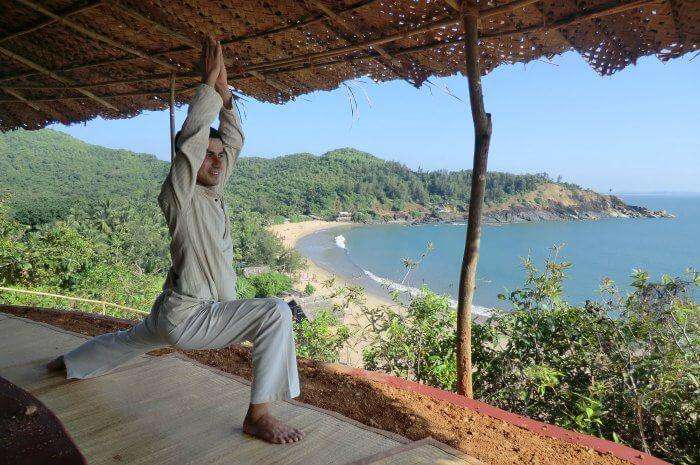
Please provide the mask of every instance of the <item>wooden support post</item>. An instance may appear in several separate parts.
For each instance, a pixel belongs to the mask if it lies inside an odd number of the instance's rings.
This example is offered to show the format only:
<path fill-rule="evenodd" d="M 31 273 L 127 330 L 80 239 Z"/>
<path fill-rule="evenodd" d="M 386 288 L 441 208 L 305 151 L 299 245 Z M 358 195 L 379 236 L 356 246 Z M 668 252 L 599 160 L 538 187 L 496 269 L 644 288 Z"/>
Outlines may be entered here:
<path fill-rule="evenodd" d="M 472 115 L 475 135 L 473 168 L 467 232 L 459 284 L 457 329 L 458 333 L 457 352 L 457 365 L 458 369 L 457 380 L 459 393 L 468 397 L 473 398 L 471 347 L 472 307 L 475 285 L 481 228 L 481 217 L 485 191 L 488 152 L 491 134 L 491 115 L 485 112 L 481 83 L 481 72 L 479 64 L 478 28 L 479 14 L 475 6 L 469 5 L 465 0 L 463 21 L 464 33 L 466 66 Z"/>
<path fill-rule="evenodd" d="M 175 73 L 173 72 L 170 76 L 169 110 L 170 130 L 171 161 L 171 164 L 174 160 L 176 147 L 175 149 Z"/>

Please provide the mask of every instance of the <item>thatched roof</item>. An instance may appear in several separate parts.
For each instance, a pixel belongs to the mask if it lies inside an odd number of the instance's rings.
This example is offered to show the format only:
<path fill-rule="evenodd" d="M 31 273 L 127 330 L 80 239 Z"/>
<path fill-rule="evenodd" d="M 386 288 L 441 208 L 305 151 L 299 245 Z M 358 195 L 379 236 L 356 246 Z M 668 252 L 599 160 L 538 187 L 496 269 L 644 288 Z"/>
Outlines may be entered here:
<path fill-rule="evenodd" d="M 446 76 L 465 71 L 459 7 L 457 0 L 230 0 L 208 1 L 118 0 L 102 1 L 48 0 L 1 0 L 0 11 L 0 129 L 39 128 L 56 120 L 65 123 L 84 121 L 100 116 L 113 119 L 133 116 L 145 109 L 161 109 L 167 106 L 170 74 L 176 73 L 177 102 L 186 103 L 197 80 L 198 36 L 210 32 L 221 38 L 230 61 L 230 84 L 243 94 L 265 101 L 280 103 L 310 91 L 335 89 L 345 80 L 368 75 L 378 81 L 404 79 L 419 87 L 430 76 Z M 578 51 L 600 75 L 609 75 L 647 55 L 655 54 L 663 61 L 700 48 L 700 1 L 694 0 L 489 0 L 476 3 L 481 17 L 480 38 L 481 68 L 485 74 L 503 63 L 526 62 L 543 57 L 550 57 L 571 49 Z"/>

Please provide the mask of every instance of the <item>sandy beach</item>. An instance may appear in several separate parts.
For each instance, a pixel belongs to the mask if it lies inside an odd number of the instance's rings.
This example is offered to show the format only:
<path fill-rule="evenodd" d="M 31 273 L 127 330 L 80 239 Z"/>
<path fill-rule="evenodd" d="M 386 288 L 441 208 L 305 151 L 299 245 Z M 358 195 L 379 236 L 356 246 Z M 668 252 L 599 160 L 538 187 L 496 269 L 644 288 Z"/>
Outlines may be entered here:
<path fill-rule="evenodd" d="M 341 288 L 346 287 L 350 284 L 346 279 L 330 270 L 323 268 L 306 257 L 308 269 L 298 272 L 295 288 L 303 292 L 308 282 L 316 289 L 314 296 L 321 299 L 329 299 L 336 303 L 340 304 L 342 299 L 333 295 Z M 316 232 L 350 225 L 346 222 L 335 222 L 319 220 L 312 220 L 296 223 L 286 223 L 274 225 L 269 228 L 271 232 L 278 236 L 287 247 L 295 248 L 300 238 Z M 355 338 L 341 354 L 341 362 L 349 365 L 362 367 L 361 347 L 364 345 L 362 341 Z M 343 323 L 354 329 L 364 324 L 364 319 L 356 305 L 350 305 L 348 309 L 343 316 Z M 376 307 L 384 305 L 395 307 L 401 307 L 386 296 L 365 292 L 366 305 L 370 307 Z M 328 286 L 329 280 L 332 280 L 332 285 Z"/>
<path fill-rule="evenodd" d="M 292 248 L 296 248 L 297 243 L 300 238 L 319 231 L 331 229 L 339 227 L 347 227 L 350 223 L 342 222 L 335 222 L 319 220 L 304 221 L 306 222 L 280 224 L 271 226 L 269 229 L 282 240 L 285 246 Z M 323 286 L 323 282 L 331 278 L 335 278 L 336 285 L 331 288 L 335 289 L 348 285 L 348 281 L 342 277 L 327 269 L 315 263 L 306 257 L 308 265 L 307 270 L 300 272 L 301 281 L 297 284 L 303 289 L 309 281 L 318 291 Z M 383 296 L 366 292 L 366 296 L 368 305 L 397 305 L 390 298 Z"/>

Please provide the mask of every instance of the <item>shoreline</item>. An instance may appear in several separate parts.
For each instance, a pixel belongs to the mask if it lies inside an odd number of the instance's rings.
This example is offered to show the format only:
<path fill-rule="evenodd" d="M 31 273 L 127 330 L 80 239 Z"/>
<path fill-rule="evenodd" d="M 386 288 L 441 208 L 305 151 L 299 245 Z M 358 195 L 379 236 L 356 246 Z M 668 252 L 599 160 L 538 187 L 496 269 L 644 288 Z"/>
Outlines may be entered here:
<path fill-rule="evenodd" d="M 338 290 L 353 284 L 345 277 L 314 262 L 304 255 L 307 264 L 307 268 L 296 273 L 295 289 L 302 292 L 309 282 L 315 289 L 312 297 L 324 301 L 330 301 L 336 304 L 342 304 L 342 299 L 336 295 Z M 363 368 L 362 350 L 367 343 L 358 332 L 353 337 L 353 329 L 357 330 L 367 326 L 369 322 L 363 316 L 357 303 L 350 303 L 341 318 L 341 322 L 351 328 L 351 339 L 341 351 L 339 362 L 358 368 Z M 317 232 L 347 226 L 359 226 L 359 223 L 314 220 L 295 223 L 284 223 L 270 226 L 268 230 L 280 238 L 285 246 L 296 250 L 296 244 L 301 238 Z M 375 307 L 388 306 L 399 310 L 407 308 L 386 297 L 364 290 L 364 302 L 367 307 Z"/>
<path fill-rule="evenodd" d="M 339 289 L 355 285 L 349 278 L 313 261 L 310 257 L 302 254 L 307 264 L 307 269 L 295 272 L 295 278 L 294 289 L 303 293 L 307 284 L 311 284 L 315 290 L 311 297 L 316 300 L 329 301 L 341 305 L 343 300 L 336 295 Z M 361 226 L 363 223 L 317 220 L 309 220 L 295 223 L 283 223 L 269 226 L 268 230 L 278 237 L 282 242 L 284 246 L 295 250 L 301 254 L 296 246 L 300 239 L 309 235 L 338 228 L 349 228 Z M 363 367 L 362 349 L 367 343 L 361 338 L 355 338 L 351 337 L 350 341 L 341 352 L 341 362 L 356 367 Z M 373 308 L 384 306 L 391 307 L 401 313 L 408 311 L 406 304 L 396 302 L 389 297 L 367 290 L 364 286 L 364 303 L 366 307 Z M 369 322 L 363 316 L 357 303 L 350 303 L 341 318 L 341 322 L 352 328 L 359 328 L 366 327 Z M 490 308 L 473 305 L 473 317 L 475 321 L 482 323 L 487 320 Z M 380 285 L 387 286 L 387 284 L 380 281 Z"/>
<path fill-rule="evenodd" d="M 280 238 L 285 246 L 297 250 L 296 245 L 301 238 L 322 231 L 343 227 L 356 227 L 361 225 L 360 223 L 314 220 L 293 223 L 284 223 L 270 226 L 268 229 L 279 238 Z M 308 281 L 315 287 L 317 292 L 323 287 L 322 282 L 334 277 L 336 282 L 342 285 L 332 287 L 337 288 L 348 285 L 352 285 L 347 278 L 328 268 L 318 264 L 303 254 L 308 267 L 300 273 L 300 285 L 302 290 Z M 381 305 L 400 306 L 387 297 L 365 290 L 365 295 L 368 305 Z"/>
<path fill-rule="evenodd" d="M 339 228 L 353 228 L 366 224 L 342 221 L 309 220 L 295 223 L 283 223 L 270 226 L 268 229 L 280 239 L 285 246 L 294 249 L 303 256 L 307 264 L 307 269 L 299 273 L 300 280 L 296 287 L 302 292 L 307 282 L 312 284 L 316 290 L 315 296 L 324 286 L 323 282 L 334 278 L 334 285 L 326 295 L 339 288 L 354 285 L 349 278 L 326 266 L 316 263 L 309 257 L 301 253 L 296 246 L 300 239 L 318 232 Z M 392 300 L 390 296 L 380 294 L 363 286 L 365 298 L 367 305 L 376 307 L 384 305 L 399 308 L 406 308 L 406 304 Z M 404 295 L 414 297 L 413 293 L 416 289 L 401 285 L 383 277 L 373 276 L 372 280 L 381 286 L 386 288 L 387 292 L 398 290 Z M 480 322 L 485 321 L 491 313 L 493 309 L 489 307 L 473 304 L 472 311 L 474 319 Z M 412 223 L 397 221 L 391 223 L 406 226 L 425 223 Z M 457 301 L 451 297 L 453 308 L 457 308 Z"/>

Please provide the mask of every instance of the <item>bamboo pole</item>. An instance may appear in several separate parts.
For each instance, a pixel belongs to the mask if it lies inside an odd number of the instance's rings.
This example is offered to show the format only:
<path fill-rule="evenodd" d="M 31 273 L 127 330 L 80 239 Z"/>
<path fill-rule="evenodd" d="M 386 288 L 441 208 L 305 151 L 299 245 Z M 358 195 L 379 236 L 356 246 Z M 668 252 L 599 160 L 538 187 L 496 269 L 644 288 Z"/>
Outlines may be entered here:
<path fill-rule="evenodd" d="M 20 293 L 48 297 L 64 299 L 75 302 L 85 302 L 100 305 L 104 308 L 107 306 L 129 311 L 142 315 L 148 315 L 149 312 L 104 301 L 91 299 L 80 298 L 51 293 L 4 287 L 0 287 L 0 291 Z"/>
<path fill-rule="evenodd" d="M 485 112 L 481 82 L 481 72 L 479 64 L 478 26 L 479 16 L 476 8 L 465 3 L 463 19 L 466 67 L 475 140 L 471 190 L 467 232 L 459 284 L 457 330 L 458 334 L 457 349 L 457 361 L 458 371 L 457 380 L 459 393 L 471 398 L 473 397 L 471 342 L 472 308 L 478 258 L 481 229 L 481 219 L 485 190 L 488 152 L 492 129 L 491 122 L 491 115 Z"/>
<path fill-rule="evenodd" d="M 169 107 L 170 136 L 171 158 L 171 164 L 175 157 L 175 73 L 171 73 L 170 80 Z"/>
<path fill-rule="evenodd" d="M 170 78 L 172 73 L 160 73 L 156 74 L 149 74 L 139 75 L 131 78 L 92 82 L 83 84 L 59 86 L 53 85 L 40 85 L 20 84 L 16 85 L 12 84 L 2 86 L 3 88 L 33 90 L 53 90 L 62 89 L 66 90 L 87 89 L 98 87 L 107 87 L 116 85 L 131 84 L 165 80 Z M 200 73 L 176 73 L 176 77 L 184 79 L 200 77 Z"/>
<path fill-rule="evenodd" d="M 345 20 L 337 13 L 322 2 L 318 0 L 305 0 L 314 7 L 323 12 L 331 23 L 336 24 L 355 39 L 357 35 L 357 27 L 349 21 Z M 405 77 L 401 67 L 401 61 L 395 58 L 381 46 L 377 46 L 373 49 L 380 55 L 372 57 L 376 62 L 392 71 L 397 76 L 405 80 L 411 84 L 409 79 Z M 337 36 L 342 37 L 342 34 L 334 27 L 326 23 L 326 27 Z M 346 42 L 353 44 L 358 42 L 356 40 L 350 41 L 346 39 Z"/>
<path fill-rule="evenodd" d="M 68 119 L 64 116 L 53 110 L 50 106 L 47 108 L 38 105 L 37 102 L 34 102 L 28 99 L 16 90 L 7 88 L 1 89 L 8 94 L 16 98 L 32 108 L 38 112 L 42 114 L 48 115 L 58 121 L 65 124 L 69 124 Z"/>
<path fill-rule="evenodd" d="M 107 99 L 127 97 L 134 97 L 160 95 L 168 95 L 170 91 L 169 89 L 159 89 L 161 90 L 141 91 L 134 91 L 99 95 L 98 97 L 102 99 Z M 77 100 L 85 100 L 89 97 L 81 96 L 67 96 L 63 97 L 34 98 L 30 100 L 28 99 L 31 102 L 53 102 Z M 197 88 L 199 84 L 193 84 L 195 85 L 186 86 L 176 90 L 176 93 L 183 94 L 191 91 Z M 19 100 L 4 99 L 0 99 L 0 103 L 17 103 Z"/>

